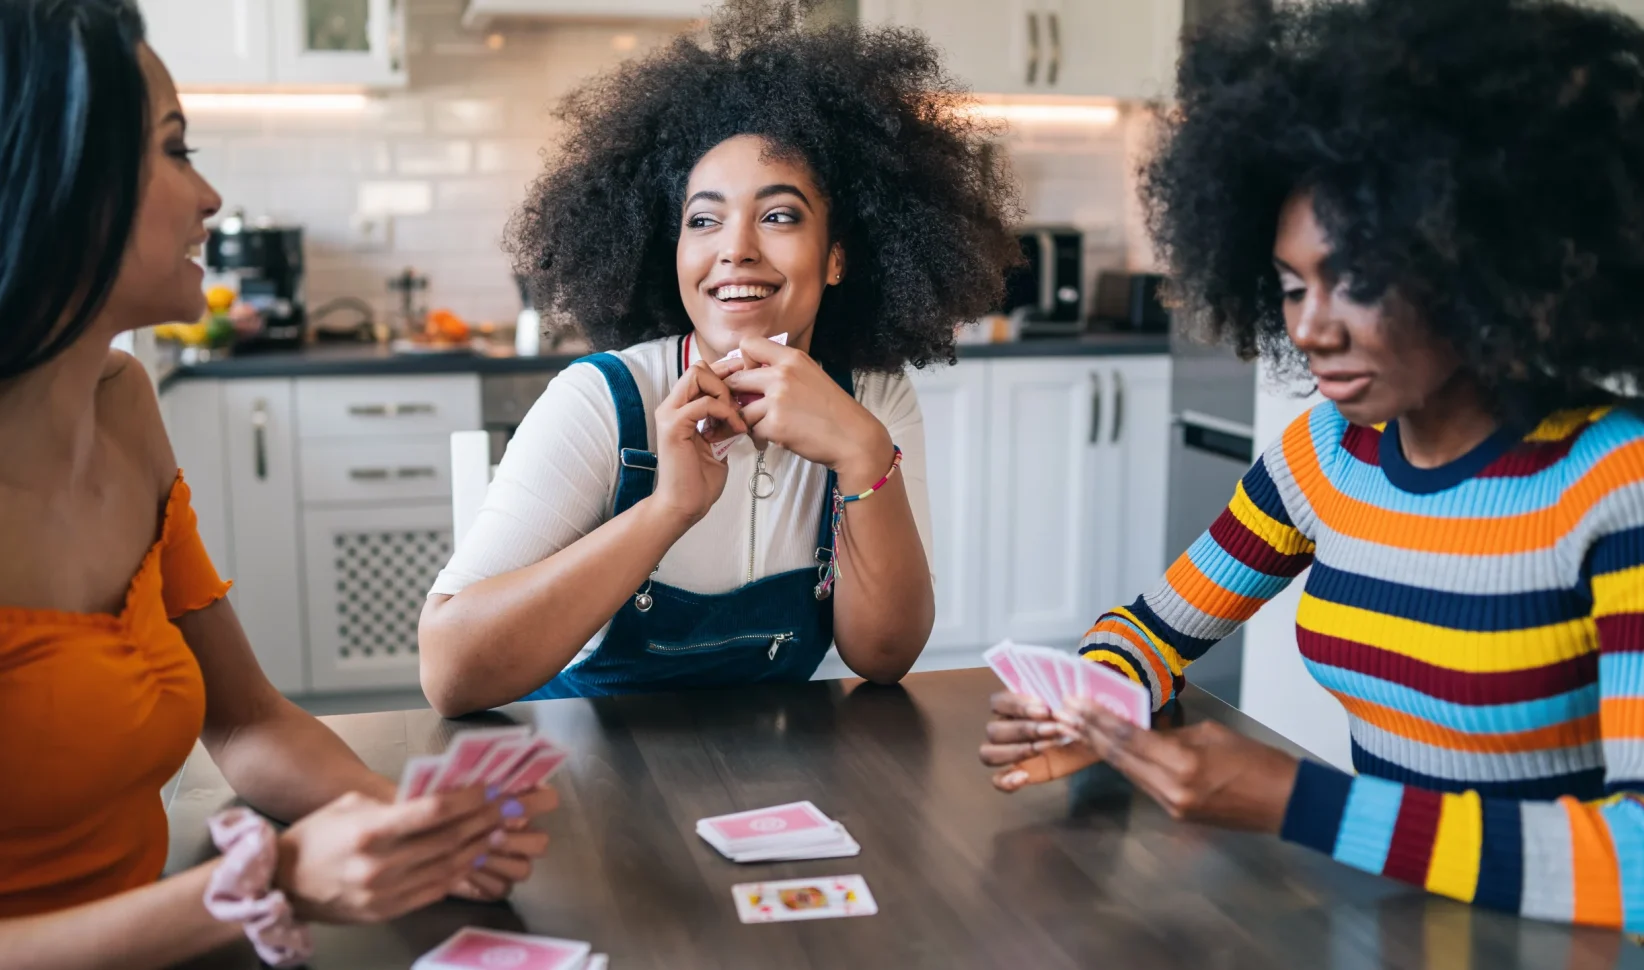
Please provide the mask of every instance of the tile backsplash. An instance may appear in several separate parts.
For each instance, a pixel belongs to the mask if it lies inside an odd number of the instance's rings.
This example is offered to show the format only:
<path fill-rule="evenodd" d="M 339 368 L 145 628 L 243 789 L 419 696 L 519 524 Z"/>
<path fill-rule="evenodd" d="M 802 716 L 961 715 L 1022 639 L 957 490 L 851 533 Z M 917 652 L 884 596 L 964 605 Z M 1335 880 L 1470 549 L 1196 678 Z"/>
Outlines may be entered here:
<path fill-rule="evenodd" d="M 514 24 L 492 35 L 464 30 L 459 23 L 464 0 L 408 0 L 410 89 L 370 97 L 363 109 L 204 107 L 190 110 L 191 137 L 200 151 L 195 163 L 224 196 L 225 208 L 305 227 L 310 308 L 342 296 L 361 297 L 386 312 L 392 305 L 385 281 L 408 266 L 430 277 L 429 307 L 448 307 L 472 320 L 513 320 L 520 302 L 501 243 L 507 219 L 545 163 L 556 135 L 553 105 L 586 78 L 666 42 L 683 24 L 633 23 L 618 26 Z M 1029 222 L 1072 223 L 1087 231 L 1087 269 L 1124 264 L 1127 235 L 1135 235 L 1134 218 L 1127 219 L 1127 142 L 1138 122 L 1128 118 L 1107 128 L 1038 127 L 1013 130 L 1006 142 Z M 384 216 L 392 221 L 387 236 L 360 228 Z"/>

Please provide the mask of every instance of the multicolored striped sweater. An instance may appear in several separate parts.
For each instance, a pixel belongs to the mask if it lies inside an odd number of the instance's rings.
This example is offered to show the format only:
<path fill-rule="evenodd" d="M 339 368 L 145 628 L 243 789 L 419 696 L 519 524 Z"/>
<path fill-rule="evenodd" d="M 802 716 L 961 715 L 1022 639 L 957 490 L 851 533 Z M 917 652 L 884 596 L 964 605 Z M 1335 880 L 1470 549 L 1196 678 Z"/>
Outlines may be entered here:
<path fill-rule="evenodd" d="M 1244 477 L 1225 513 L 1172 567 L 1160 587 L 1100 619 L 1084 640 L 1084 656 L 1116 667 L 1152 691 L 1155 709 L 1175 696 L 1187 667 L 1311 565 L 1297 617 L 1299 650 L 1314 677 L 1341 701 L 1349 717 L 1356 776 L 1304 761 L 1289 803 L 1282 835 L 1358 868 L 1413 883 L 1433 892 L 1531 917 L 1644 930 L 1644 418 L 1617 408 L 1558 413 L 1524 436 L 1505 429 L 1450 465 L 1424 471 L 1404 459 L 1396 422 L 1379 429 L 1352 426 L 1328 403 L 1297 420 Z"/>

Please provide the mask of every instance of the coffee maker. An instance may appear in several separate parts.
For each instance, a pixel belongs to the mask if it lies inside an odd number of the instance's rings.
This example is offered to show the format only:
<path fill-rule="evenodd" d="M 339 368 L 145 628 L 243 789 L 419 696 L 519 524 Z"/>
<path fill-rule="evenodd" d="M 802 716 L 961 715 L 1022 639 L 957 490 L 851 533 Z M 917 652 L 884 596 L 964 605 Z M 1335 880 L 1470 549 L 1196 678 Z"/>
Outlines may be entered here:
<path fill-rule="evenodd" d="M 255 225 L 247 224 L 243 212 L 236 211 L 210 231 L 205 254 L 206 266 L 213 272 L 237 277 L 240 300 L 258 311 L 262 324 L 256 336 L 241 342 L 240 350 L 293 349 L 302 343 L 306 321 L 302 229 L 260 221 Z"/>

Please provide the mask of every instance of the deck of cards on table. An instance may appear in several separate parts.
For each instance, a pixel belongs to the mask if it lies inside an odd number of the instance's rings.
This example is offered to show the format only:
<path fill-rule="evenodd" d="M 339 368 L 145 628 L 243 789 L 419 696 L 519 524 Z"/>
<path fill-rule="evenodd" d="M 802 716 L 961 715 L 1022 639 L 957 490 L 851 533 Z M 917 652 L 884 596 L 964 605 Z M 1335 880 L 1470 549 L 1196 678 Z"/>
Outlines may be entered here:
<path fill-rule="evenodd" d="M 877 905 L 864 879 L 859 875 L 817 877 L 735 885 L 732 890 L 739 917 L 743 923 L 765 923 L 876 915 Z"/>
<path fill-rule="evenodd" d="M 1150 729 L 1152 708 L 1150 691 L 1109 667 L 1051 648 L 1021 645 L 1006 641 L 989 649 L 982 657 L 1012 693 L 1035 697 L 1056 711 L 1061 711 L 1068 696 L 1093 700 L 1117 716 L 1145 729 Z"/>
<path fill-rule="evenodd" d="M 403 801 L 429 794 L 477 786 L 494 787 L 502 795 L 517 795 L 541 785 L 569 757 L 566 752 L 536 734 L 530 726 L 521 725 L 504 728 L 468 730 L 456 735 L 442 755 L 415 757 L 409 760 L 401 776 L 398 798 Z"/>
<path fill-rule="evenodd" d="M 608 963 L 605 954 L 592 954 L 590 943 L 469 927 L 461 930 L 445 942 L 416 961 L 411 970 L 606 970 Z"/>
<path fill-rule="evenodd" d="M 831 819 L 807 800 L 761 809 L 702 819 L 696 825 L 697 834 L 732 861 L 740 863 L 838 858 L 857 855 L 861 848 L 841 824 Z"/>

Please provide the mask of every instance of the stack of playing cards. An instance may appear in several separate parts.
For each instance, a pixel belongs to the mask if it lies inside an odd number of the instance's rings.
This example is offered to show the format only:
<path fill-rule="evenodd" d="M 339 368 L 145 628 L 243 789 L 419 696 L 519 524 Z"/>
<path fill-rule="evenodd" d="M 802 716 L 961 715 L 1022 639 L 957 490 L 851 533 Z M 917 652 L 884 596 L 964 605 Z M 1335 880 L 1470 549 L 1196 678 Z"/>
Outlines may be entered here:
<path fill-rule="evenodd" d="M 401 801 L 429 794 L 478 786 L 495 787 L 501 794 L 516 795 L 541 785 L 568 757 L 567 753 L 533 732 L 531 727 L 522 725 L 505 728 L 471 730 L 457 734 L 442 755 L 413 757 L 407 764 L 402 774 L 398 796 Z"/>
<path fill-rule="evenodd" d="M 571 970 L 606 970 L 609 962 L 604 954 L 592 954 L 590 943 L 470 927 L 463 929 L 412 965 L 412 970 Z"/>
<path fill-rule="evenodd" d="M 864 916 L 877 914 L 877 904 L 860 874 L 735 885 L 732 890 L 739 917 L 743 923 L 761 923 Z"/>
<path fill-rule="evenodd" d="M 804 801 L 699 820 L 696 828 L 698 835 L 731 860 L 739 863 L 836 858 L 858 855 L 860 847 L 841 824 L 828 817 L 808 801 Z"/>
<path fill-rule="evenodd" d="M 714 458 L 722 461 L 728 453 L 734 441 L 743 436 L 738 435 L 712 444 L 711 448 Z M 734 395 L 739 408 L 745 406 L 752 401 L 759 399 L 760 395 Z M 698 433 L 706 435 L 713 424 L 715 419 L 703 418 L 698 424 Z M 788 341 L 788 334 L 784 333 L 770 338 L 773 343 L 786 346 Z M 738 359 L 743 356 L 740 349 L 733 349 L 720 361 Z"/>
<path fill-rule="evenodd" d="M 1093 700 L 1117 716 L 1145 729 L 1150 728 L 1152 710 L 1150 693 L 1131 679 L 1103 665 L 1050 648 L 1020 645 L 1005 641 L 984 652 L 983 657 L 1011 692 L 1035 697 L 1056 711 L 1061 711 L 1068 696 Z"/>

